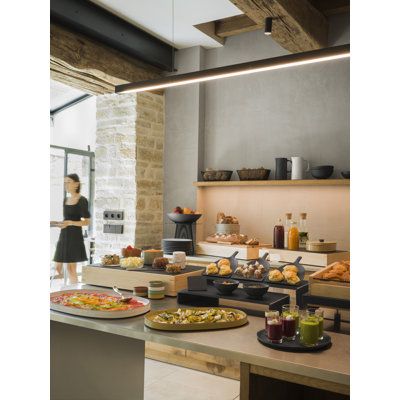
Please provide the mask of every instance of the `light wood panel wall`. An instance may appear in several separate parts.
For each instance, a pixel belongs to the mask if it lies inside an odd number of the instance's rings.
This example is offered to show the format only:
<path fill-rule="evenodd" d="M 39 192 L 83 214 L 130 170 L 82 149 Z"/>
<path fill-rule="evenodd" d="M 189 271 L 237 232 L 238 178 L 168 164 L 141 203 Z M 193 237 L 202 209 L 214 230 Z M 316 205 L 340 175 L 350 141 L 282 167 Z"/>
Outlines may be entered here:
<path fill-rule="evenodd" d="M 215 232 L 216 215 L 219 211 L 238 217 L 240 224 L 241 232 L 251 237 L 256 237 L 264 243 L 272 243 L 273 228 L 279 217 L 283 222 L 286 212 L 292 212 L 294 220 L 299 221 L 299 212 L 307 212 L 307 221 L 311 240 L 322 239 L 336 241 L 338 250 L 350 250 L 350 186 L 329 186 L 323 187 L 301 186 L 253 186 L 233 187 L 201 187 L 197 188 L 197 210 L 202 211 L 203 215 L 197 224 L 197 240 L 204 240 L 206 236 Z"/>

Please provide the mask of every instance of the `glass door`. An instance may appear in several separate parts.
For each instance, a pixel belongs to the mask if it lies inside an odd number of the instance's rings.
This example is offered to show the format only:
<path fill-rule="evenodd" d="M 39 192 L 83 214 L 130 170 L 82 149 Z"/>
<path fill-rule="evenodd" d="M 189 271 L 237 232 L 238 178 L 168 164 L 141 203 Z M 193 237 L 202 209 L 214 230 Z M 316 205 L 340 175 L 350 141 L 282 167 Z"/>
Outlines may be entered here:
<path fill-rule="evenodd" d="M 55 146 L 51 146 L 50 151 L 51 177 L 51 209 L 50 216 L 53 221 L 63 221 L 63 201 L 66 195 L 64 188 L 64 177 L 68 174 L 75 173 L 79 176 L 81 183 L 81 194 L 88 199 L 89 209 L 92 218 L 89 226 L 83 228 L 84 241 L 87 255 L 90 263 L 92 260 L 92 247 L 94 246 L 93 231 L 93 205 L 94 183 L 94 152 Z M 50 238 L 51 244 L 50 248 L 52 261 L 60 232 L 60 228 L 52 228 Z M 78 263 L 77 271 L 80 276 L 83 263 Z M 53 261 L 51 267 L 52 275 L 54 274 L 53 267 Z"/>

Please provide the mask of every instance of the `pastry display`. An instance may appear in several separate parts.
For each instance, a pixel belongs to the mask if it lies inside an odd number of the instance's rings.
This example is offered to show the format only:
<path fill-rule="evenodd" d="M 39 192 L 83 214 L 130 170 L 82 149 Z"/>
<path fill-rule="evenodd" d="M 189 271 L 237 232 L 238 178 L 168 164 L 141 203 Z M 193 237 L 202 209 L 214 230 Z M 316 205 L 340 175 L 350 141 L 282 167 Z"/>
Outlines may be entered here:
<path fill-rule="evenodd" d="M 122 257 L 140 257 L 141 255 L 141 249 L 133 247 L 129 245 L 125 248 L 122 248 L 121 251 Z"/>
<path fill-rule="evenodd" d="M 182 269 L 180 264 L 176 263 L 166 264 L 165 271 L 168 273 L 180 273 Z"/>
<path fill-rule="evenodd" d="M 121 259 L 121 267 L 123 268 L 132 269 L 141 267 L 143 264 L 143 259 L 139 257 L 127 257 Z"/>
<path fill-rule="evenodd" d="M 227 259 L 220 259 L 217 264 L 215 263 L 210 263 L 206 268 L 206 272 L 205 270 L 206 275 L 215 275 L 226 276 L 231 274 L 232 272 L 230 261 Z"/>
<path fill-rule="evenodd" d="M 348 261 L 340 261 L 342 262 L 337 262 L 333 264 L 330 270 L 326 272 L 322 275 L 321 279 L 330 280 L 334 280 L 346 282 L 350 282 L 350 262 Z"/>
<path fill-rule="evenodd" d="M 239 267 L 235 270 L 235 275 L 245 278 L 247 278 L 262 279 L 266 271 L 265 267 L 262 265 L 257 261 L 253 262 L 250 262 L 243 266 Z"/>
<path fill-rule="evenodd" d="M 239 222 L 237 218 L 233 216 L 226 216 L 223 212 L 219 212 L 217 215 L 217 218 L 216 223 L 219 224 L 239 224 Z"/>
<path fill-rule="evenodd" d="M 244 243 L 247 245 L 259 245 L 259 240 L 255 238 L 251 238 Z"/>
<path fill-rule="evenodd" d="M 169 324 L 187 324 L 194 323 L 198 324 L 205 323 L 218 323 L 234 321 L 244 318 L 244 314 L 239 312 L 233 311 L 229 311 L 222 309 L 212 308 L 199 310 L 193 309 L 182 309 L 178 308 L 175 312 L 162 312 L 156 315 L 153 319 L 154 322 Z"/>
<path fill-rule="evenodd" d="M 271 270 L 268 275 L 268 280 L 272 282 L 280 282 L 284 280 L 284 277 L 282 273 L 277 269 L 273 269 L 275 270 Z"/>
<path fill-rule="evenodd" d="M 169 262 L 168 258 L 160 257 L 156 257 L 158 258 L 155 258 L 152 264 L 152 267 L 156 269 L 165 269 Z"/>
<path fill-rule="evenodd" d="M 101 264 L 105 266 L 115 265 L 119 265 L 120 263 L 120 258 L 118 255 L 114 254 L 110 255 L 104 255 L 101 259 Z"/>

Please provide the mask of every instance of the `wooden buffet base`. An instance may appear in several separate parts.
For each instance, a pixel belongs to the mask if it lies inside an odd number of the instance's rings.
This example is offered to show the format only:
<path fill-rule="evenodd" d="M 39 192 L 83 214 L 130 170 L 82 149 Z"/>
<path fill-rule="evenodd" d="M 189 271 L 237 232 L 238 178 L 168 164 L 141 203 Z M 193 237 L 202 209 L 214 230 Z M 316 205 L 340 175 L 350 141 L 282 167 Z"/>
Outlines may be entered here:
<path fill-rule="evenodd" d="M 51 311 L 52 328 L 51 335 L 55 343 L 62 343 L 66 346 L 74 347 L 75 354 L 80 352 L 81 348 L 87 346 L 87 351 L 83 349 L 82 363 L 77 365 L 77 372 L 71 375 L 58 374 L 52 377 L 54 399 L 76 399 L 75 387 L 81 386 L 83 373 L 86 381 L 92 383 L 85 388 L 85 396 L 79 395 L 81 400 L 103 399 L 128 400 L 143 400 L 143 382 L 136 382 L 134 377 L 143 377 L 144 357 L 142 350 L 146 341 L 232 360 L 242 363 L 241 380 L 241 399 L 257 400 L 261 389 L 265 400 L 271 398 L 275 400 L 286 398 L 293 400 L 306 398 L 313 399 L 346 399 L 339 393 L 347 393 L 350 384 L 349 353 L 349 336 L 332 333 L 332 348 L 319 353 L 285 353 L 268 348 L 259 343 L 256 338 L 256 332 L 264 327 L 264 318 L 248 316 L 249 324 L 234 329 L 203 332 L 175 332 L 159 331 L 147 328 L 144 324 L 144 316 L 118 320 L 103 320 L 80 317 Z M 116 391 L 112 397 L 108 391 L 103 397 L 103 378 L 97 366 L 107 363 L 106 359 L 114 354 L 114 346 L 116 355 L 122 354 L 122 362 L 112 364 L 113 375 L 121 376 L 120 390 Z M 65 352 L 59 349 L 52 356 L 51 370 L 55 371 L 61 363 L 64 372 L 68 367 L 63 359 Z M 176 306 L 176 300 L 171 298 L 150 301 L 153 310 L 169 308 Z M 127 350 L 129 346 L 138 350 L 139 357 L 130 356 Z M 75 331 L 83 332 L 84 340 L 76 340 Z M 286 393 L 290 393 L 289 397 L 281 397 Z M 93 287 L 82 286 L 88 290 Z M 67 356 L 67 362 L 73 358 Z M 89 364 L 93 368 L 84 368 Z M 126 349 L 127 357 L 123 355 Z"/>

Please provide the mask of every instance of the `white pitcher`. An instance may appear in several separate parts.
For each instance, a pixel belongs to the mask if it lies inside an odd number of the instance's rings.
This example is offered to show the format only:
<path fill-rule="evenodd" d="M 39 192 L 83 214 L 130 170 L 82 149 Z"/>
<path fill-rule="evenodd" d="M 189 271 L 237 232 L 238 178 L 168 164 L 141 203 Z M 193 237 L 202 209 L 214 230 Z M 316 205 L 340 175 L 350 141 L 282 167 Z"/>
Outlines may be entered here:
<path fill-rule="evenodd" d="M 308 161 L 303 159 L 302 157 L 291 157 L 292 166 L 291 177 L 292 180 L 300 180 L 305 178 L 305 172 L 307 172 L 310 170 L 310 166 Z"/>

